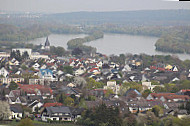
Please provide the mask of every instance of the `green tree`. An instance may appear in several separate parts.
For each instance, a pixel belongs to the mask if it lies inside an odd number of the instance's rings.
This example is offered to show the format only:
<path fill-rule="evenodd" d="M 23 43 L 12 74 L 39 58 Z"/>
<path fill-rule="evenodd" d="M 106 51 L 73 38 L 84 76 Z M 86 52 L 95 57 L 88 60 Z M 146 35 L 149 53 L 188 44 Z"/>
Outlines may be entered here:
<path fill-rule="evenodd" d="M 106 94 L 105 92 L 105 97 L 109 97 L 110 94 L 115 94 L 112 89 L 107 89 Z"/>
<path fill-rule="evenodd" d="M 103 86 L 106 85 L 102 82 L 97 82 L 92 78 L 87 78 L 87 83 L 86 87 L 89 89 L 103 88 Z"/>
<path fill-rule="evenodd" d="M 152 112 L 158 117 L 159 117 L 164 114 L 163 108 L 159 107 L 161 106 L 156 105 L 152 108 Z"/>
<path fill-rule="evenodd" d="M 23 61 L 24 60 L 29 58 L 28 52 L 26 51 L 25 51 L 22 56 Z"/>
<path fill-rule="evenodd" d="M 69 74 L 73 74 L 73 68 L 70 66 L 64 66 L 63 70 L 64 72 Z"/>
<path fill-rule="evenodd" d="M 68 96 L 64 93 L 62 93 L 56 96 L 56 100 L 61 103 L 65 103 L 64 102 L 67 97 Z"/>
<path fill-rule="evenodd" d="M 142 95 L 145 99 L 150 93 L 152 93 L 151 90 L 147 89 L 142 93 Z"/>
<path fill-rule="evenodd" d="M 9 86 L 9 89 L 12 90 L 13 90 L 17 89 L 18 85 L 13 81 L 12 80 Z"/>
<path fill-rule="evenodd" d="M 74 48 L 72 51 L 72 55 L 78 56 L 79 55 L 83 54 L 82 50 L 79 48 Z"/>
<path fill-rule="evenodd" d="M 164 92 L 166 92 L 166 89 L 163 87 L 157 86 L 153 89 L 155 93 Z"/>
<path fill-rule="evenodd" d="M 72 106 L 74 103 L 74 99 L 70 97 L 68 97 L 64 100 L 64 104 L 68 106 Z"/>

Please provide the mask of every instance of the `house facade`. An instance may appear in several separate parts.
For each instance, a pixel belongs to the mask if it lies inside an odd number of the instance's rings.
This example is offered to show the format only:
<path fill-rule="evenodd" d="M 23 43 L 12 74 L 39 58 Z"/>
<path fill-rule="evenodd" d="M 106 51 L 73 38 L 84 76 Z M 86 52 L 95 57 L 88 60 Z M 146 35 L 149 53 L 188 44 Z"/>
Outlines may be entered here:
<path fill-rule="evenodd" d="M 69 107 L 61 106 L 56 107 L 50 106 L 52 107 L 46 107 L 42 112 L 42 117 L 41 115 L 42 121 L 46 121 L 47 122 L 48 120 L 55 121 L 72 121 L 72 115 L 71 111 Z"/>

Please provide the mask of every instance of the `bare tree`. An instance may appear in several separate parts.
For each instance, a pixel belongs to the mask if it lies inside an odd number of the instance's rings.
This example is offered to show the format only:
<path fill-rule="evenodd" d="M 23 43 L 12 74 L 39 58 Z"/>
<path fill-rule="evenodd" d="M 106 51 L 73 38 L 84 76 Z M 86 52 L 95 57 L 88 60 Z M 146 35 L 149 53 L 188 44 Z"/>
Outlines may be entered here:
<path fill-rule="evenodd" d="M 0 120 L 5 120 L 9 119 L 9 118 L 11 115 L 10 107 L 8 103 L 3 101 L 0 101 Z"/>
<path fill-rule="evenodd" d="M 85 87 L 87 83 L 85 79 L 82 77 L 75 77 L 74 79 L 74 83 L 75 83 L 77 87 L 81 87 L 81 88 Z"/>

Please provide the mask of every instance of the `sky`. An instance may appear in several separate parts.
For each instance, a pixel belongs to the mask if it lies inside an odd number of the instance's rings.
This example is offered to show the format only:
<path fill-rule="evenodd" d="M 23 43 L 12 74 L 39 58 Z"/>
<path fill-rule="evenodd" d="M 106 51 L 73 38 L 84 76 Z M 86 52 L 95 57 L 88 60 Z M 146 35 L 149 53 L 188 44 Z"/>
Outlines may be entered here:
<path fill-rule="evenodd" d="M 174 0 L 0 0 L 0 11 L 9 11 L 30 12 L 35 12 L 56 13 L 70 12 L 85 11 L 123 11 L 140 10 L 144 10 L 173 9 L 190 9 L 190 2 L 181 2 Z"/>

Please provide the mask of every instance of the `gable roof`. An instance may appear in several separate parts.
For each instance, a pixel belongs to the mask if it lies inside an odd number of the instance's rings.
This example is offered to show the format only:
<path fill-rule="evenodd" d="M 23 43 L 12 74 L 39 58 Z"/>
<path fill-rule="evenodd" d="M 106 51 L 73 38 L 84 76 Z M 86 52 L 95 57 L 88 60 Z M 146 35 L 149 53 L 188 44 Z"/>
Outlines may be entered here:
<path fill-rule="evenodd" d="M 127 91 L 126 92 L 124 95 L 125 96 L 129 96 L 127 95 L 131 92 L 133 92 L 137 94 L 137 97 L 141 97 L 142 95 L 140 92 L 135 89 L 131 89 L 131 88 Z"/>
<path fill-rule="evenodd" d="M 15 113 L 22 113 L 23 111 L 22 107 L 18 104 L 13 104 L 15 105 L 10 105 L 10 110 L 14 112 Z"/>
<path fill-rule="evenodd" d="M 41 94 L 45 93 L 49 93 L 52 94 L 52 92 L 51 88 L 47 87 L 49 86 L 39 85 L 32 85 L 24 84 L 26 85 L 22 84 L 18 84 L 20 89 L 24 91 L 25 92 L 33 94 L 37 94 L 37 90 L 38 90 L 42 93 Z"/>
<path fill-rule="evenodd" d="M 151 96 L 154 98 L 161 98 L 163 96 L 168 96 L 175 95 L 175 93 L 151 93 Z"/>
<path fill-rule="evenodd" d="M 69 108 L 70 107 L 60 106 L 55 107 L 51 106 L 52 107 L 46 107 L 47 113 L 51 114 L 50 115 L 54 113 L 66 113 L 71 114 L 71 112 Z"/>
<path fill-rule="evenodd" d="M 52 107 L 57 106 L 62 106 L 64 104 L 56 102 L 54 103 L 46 103 L 42 106 L 46 108 L 47 107 L 49 107 L 54 106 Z"/>

